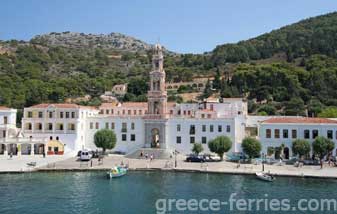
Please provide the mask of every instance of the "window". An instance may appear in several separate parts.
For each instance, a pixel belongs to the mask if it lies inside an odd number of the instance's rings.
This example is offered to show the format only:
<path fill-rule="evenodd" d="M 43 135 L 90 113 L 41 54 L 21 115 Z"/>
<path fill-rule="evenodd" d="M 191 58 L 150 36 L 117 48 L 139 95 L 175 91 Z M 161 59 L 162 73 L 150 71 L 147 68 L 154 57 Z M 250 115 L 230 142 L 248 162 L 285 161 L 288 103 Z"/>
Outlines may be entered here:
<path fill-rule="evenodd" d="M 212 125 L 210 125 L 210 132 L 213 132 L 214 130 L 214 126 Z"/>
<path fill-rule="evenodd" d="M 312 138 L 315 139 L 318 135 L 318 130 L 312 130 Z"/>
<path fill-rule="evenodd" d="M 226 126 L 226 130 L 228 133 L 232 130 L 231 129 L 230 125 L 228 125 Z"/>
<path fill-rule="evenodd" d="M 59 139 L 58 135 L 56 138 L 57 142 Z"/>
<path fill-rule="evenodd" d="M 133 113 L 135 115 L 137 115 L 137 110 L 134 110 Z"/>
<path fill-rule="evenodd" d="M 127 132 L 127 123 L 123 122 L 122 125 L 122 130 L 120 131 L 124 132 Z"/>
<path fill-rule="evenodd" d="M 128 115 L 131 115 L 131 110 L 128 110 Z"/>
<path fill-rule="evenodd" d="M 30 110 L 28 113 L 28 118 L 32 118 L 32 112 Z"/>
<path fill-rule="evenodd" d="M 288 138 L 288 130 L 287 129 L 283 129 L 283 138 Z"/>
<path fill-rule="evenodd" d="M 114 114 L 114 110 L 112 108 L 111 110 L 111 114 Z"/>
<path fill-rule="evenodd" d="M 203 136 L 201 141 L 203 145 L 204 144 L 207 144 L 207 138 L 204 136 Z"/>
<path fill-rule="evenodd" d="M 93 122 L 90 122 L 90 129 L 93 129 Z"/>
<path fill-rule="evenodd" d="M 139 110 L 139 115 L 142 115 L 142 110 Z"/>
<path fill-rule="evenodd" d="M 222 132 L 222 126 L 220 125 L 218 125 L 218 132 Z"/>
<path fill-rule="evenodd" d="M 293 129 L 292 132 L 292 138 L 295 138 L 293 139 L 297 138 L 297 130 Z"/>
<path fill-rule="evenodd" d="M 53 124 L 52 123 L 48 123 L 48 130 L 53 130 Z"/>
<path fill-rule="evenodd" d="M 64 112 L 60 112 L 60 118 L 63 118 L 64 116 Z"/>
<path fill-rule="evenodd" d="M 205 114 L 201 114 L 201 118 L 205 118 Z"/>
<path fill-rule="evenodd" d="M 104 110 L 102 108 L 100 111 L 100 114 L 104 114 Z"/>
<path fill-rule="evenodd" d="M 190 142 L 191 144 L 195 143 L 195 137 L 193 136 L 190 137 Z"/>
<path fill-rule="evenodd" d="M 63 124 L 59 124 L 59 130 L 63 130 Z"/>
<path fill-rule="evenodd" d="M 71 112 L 71 118 L 75 118 L 75 112 Z"/>
<path fill-rule="evenodd" d="M 105 124 L 105 129 L 109 129 L 109 123 L 107 121 Z"/>
<path fill-rule="evenodd" d="M 193 134 L 195 134 L 195 125 L 190 125 L 190 132 L 191 136 Z"/>
<path fill-rule="evenodd" d="M 177 132 L 180 132 L 181 130 L 181 125 L 179 124 L 177 124 Z"/>
<path fill-rule="evenodd" d="M 127 135 L 126 134 L 122 134 L 122 141 L 126 141 L 127 139 Z"/>
<path fill-rule="evenodd" d="M 136 135 L 135 134 L 131 134 L 130 139 L 131 141 L 135 141 L 136 139 Z"/>
<path fill-rule="evenodd" d="M 275 129 L 274 132 L 274 138 L 280 138 L 280 130 L 279 129 Z"/>
<path fill-rule="evenodd" d="M 310 131 L 308 130 L 304 130 L 304 137 L 305 139 L 309 139 L 310 137 Z"/>
<path fill-rule="evenodd" d="M 49 118 L 53 118 L 53 112 L 49 112 Z"/>
<path fill-rule="evenodd" d="M 5 138 L 6 138 L 6 131 L 4 129 L 2 132 L 2 137 Z"/>
<path fill-rule="evenodd" d="M 43 112 L 39 112 L 38 115 L 39 118 L 43 118 Z"/>
<path fill-rule="evenodd" d="M 42 130 L 42 124 L 40 122 L 38 125 L 38 130 Z"/>
<path fill-rule="evenodd" d="M 206 125 L 202 125 L 202 132 L 206 132 Z"/>
<path fill-rule="evenodd" d="M 69 130 L 74 131 L 75 129 L 75 124 L 69 124 Z"/>
<path fill-rule="evenodd" d="M 134 130 L 135 128 L 135 123 L 132 122 L 131 125 L 131 129 Z"/>
<path fill-rule="evenodd" d="M 99 124 L 100 123 L 96 122 L 95 127 L 97 129 L 99 129 Z"/>
<path fill-rule="evenodd" d="M 327 133 L 327 138 L 329 139 L 333 139 L 333 131 L 332 130 L 328 130 Z"/>
<path fill-rule="evenodd" d="M 271 138 L 271 129 L 266 129 L 266 138 Z"/>
<path fill-rule="evenodd" d="M 106 114 L 109 114 L 109 109 L 106 109 Z"/>
<path fill-rule="evenodd" d="M 69 112 L 66 112 L 66 118 L 69 118 L 70 114 L 69 116 Z"/>
<path fill-rule="evenodd" d="M 112 122 L 111 125 L 111 129 L 115 129 L 115 123 Z"/>
<path fill-rule="evenodd" d="M 181 136 L 177 136 L 176 138 L 176 142 L 177 144 L 181 144 Z"/>
<path fill-rule="evenodd" d="M 52 140 L 53 140 L 53 137 L 51 135 L 49 139 Z"/>
<path fill-rule="evenodd" d="M 6 116 L 4 116 L 4 124 L 8 124 L 8 117 Z"/>

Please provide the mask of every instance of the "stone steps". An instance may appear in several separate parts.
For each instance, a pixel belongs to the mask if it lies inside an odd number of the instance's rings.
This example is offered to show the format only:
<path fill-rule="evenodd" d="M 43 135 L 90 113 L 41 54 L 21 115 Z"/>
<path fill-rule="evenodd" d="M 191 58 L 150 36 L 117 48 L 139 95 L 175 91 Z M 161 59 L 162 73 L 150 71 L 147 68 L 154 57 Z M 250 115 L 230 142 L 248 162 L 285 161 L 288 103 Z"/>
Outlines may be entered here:
<path fill-rule="evenodd" d="M 126 158 L 137 159 L 145 159 L 145 154 L 148 154 L 148 158 L 150 158 L 151 154 L 154 156 L 154 159 L 170 159 L 172 156 L 173 158 L 172 151 L 168 149 L 163 149 L 145 148 L 141 148 L 137 150 L 128 154 L 125 156 Z M 141 157 L 141 153 L 143 153 L 143 157 Z"/>

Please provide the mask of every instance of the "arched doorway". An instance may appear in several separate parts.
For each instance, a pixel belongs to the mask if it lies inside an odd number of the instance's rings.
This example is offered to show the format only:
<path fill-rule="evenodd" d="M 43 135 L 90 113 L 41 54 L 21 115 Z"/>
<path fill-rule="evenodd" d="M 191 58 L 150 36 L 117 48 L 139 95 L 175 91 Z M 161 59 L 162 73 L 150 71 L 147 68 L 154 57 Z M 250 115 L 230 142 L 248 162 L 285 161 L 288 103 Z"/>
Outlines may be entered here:
<path fill-rule="evenodd" d="M 18 144 L 8 144 L 8 154 L 11 155 L 17 155 L 18 150 L 17 145 Z"/>
<path fill-rule="evenodd" d="M 6 145 L 4 144 L 0 144 L 0 155 L 3 155 L 4 154 L 6 149 Z"/>
<path fill-rule="evenodd" d="M 159 134 L 159 130 L 157 128 L 153 128 L 155 129 L 152 129 L 151 134 L 151 147 L 154 148 L 158 148 L 160 147 L 160 143 L 159 141 L 160 137 Z"/>
<path fill-rule="evenodd" d="M 287 147 L 285 147 L 283 151 L 284 153 L 284 157 L 285 159 L 289 159 L 289 148 Z"/>
<path fill-rule="evenodd" d="M 34 154 L 44 154 L 45 150 L 44 152 L 44 144 L 40 143 L 36 143 L 38 144 L 34 144 Z"/>

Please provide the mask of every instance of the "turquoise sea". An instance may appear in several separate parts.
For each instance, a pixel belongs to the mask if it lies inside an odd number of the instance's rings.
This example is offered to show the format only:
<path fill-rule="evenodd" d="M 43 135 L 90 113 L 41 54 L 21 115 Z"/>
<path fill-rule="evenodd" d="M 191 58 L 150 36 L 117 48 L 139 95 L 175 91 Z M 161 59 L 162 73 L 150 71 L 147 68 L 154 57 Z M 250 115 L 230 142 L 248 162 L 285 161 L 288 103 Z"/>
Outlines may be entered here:
<path fill-rule="evenodd" d="M 59 213 L 116 213 L 127 214 L 131 213 L 144 214 L 161 213 L 165 210 L 169 213 L 229 213 L 229 205 L 222 204 L 220 209 L 196 210 L 177 210 L 175 200 L 186 201 L 191 200 L 199 205 L 203 202 L 201 209 L 207 208 L 209 201 L 220 201 L 224 204 L 235 193 L 235 200 L 245 199 L 290 199 L 290 206 L 296 206 L 299 199 L 337 199 L 337 180 L 304 179 L 300 178 L 279 178 L 273 183 L 269 183 L 258 180 L 253 176 L 188 173 L 162 172 L 130 172 L 124 177 L 109 180 L 105 176 L 105 172 L 54 172 L 50 173 L 0 174 L 0 213 L 30 213 L 34 214 Z M 250 211 L 234 209 L 230 213 L 337 213 L 332 211 L 294 211 L 266 210 L 262 208 L 258 211 L 254 205 Z M 171 204 L 171 210 L 168 209 L 169 199 Z M 313 201 L 311 206 L 316 205 Z"/>

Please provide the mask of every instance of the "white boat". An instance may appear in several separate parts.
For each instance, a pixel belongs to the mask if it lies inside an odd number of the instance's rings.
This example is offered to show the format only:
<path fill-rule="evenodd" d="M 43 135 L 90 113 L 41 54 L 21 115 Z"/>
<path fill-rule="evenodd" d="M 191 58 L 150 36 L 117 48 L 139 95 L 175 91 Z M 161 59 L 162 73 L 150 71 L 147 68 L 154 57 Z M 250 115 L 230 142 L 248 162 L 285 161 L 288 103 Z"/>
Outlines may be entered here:
<path fill-rule="evenodd" d="M 126 175 L 126 174 L 128 170 L 128 168 L 124 167 L 114 167 L 109 171 L 107 173 L 107 178 L 113 178 L 120 177 Z"/>
<path fill-rule="evenodd" d="M 256 172 L 256 174 L 257 178 L 264 181 L 267 181 L 271 182 L 275 180 L 276 178 L 272 175 L 267 173 L 261 172 Z"/>

